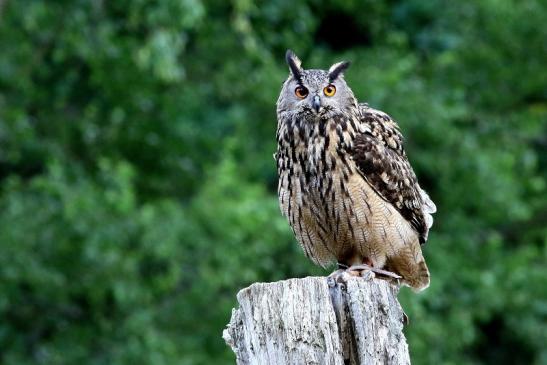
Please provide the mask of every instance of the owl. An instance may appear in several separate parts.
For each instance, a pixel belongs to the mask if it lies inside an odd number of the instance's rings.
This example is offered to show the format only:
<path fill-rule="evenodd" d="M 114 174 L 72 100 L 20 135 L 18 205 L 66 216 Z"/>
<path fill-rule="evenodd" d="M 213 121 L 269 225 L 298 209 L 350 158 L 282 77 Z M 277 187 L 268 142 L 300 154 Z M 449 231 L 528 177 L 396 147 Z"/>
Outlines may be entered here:
<path fill-rule="evenodd" d="M 387 114 L 358 101 L 342 76 L 349 66 L 349 62 L 334 63 L 328 70 L 303 69 L 297 56 L 290 50 L 285 54 L 290 73 L 283 85 L 277 103 L 277 150 L 274 156 L 279 176 L 278 193 L 280 206 L 305 254 L 315 263 L 324 267 L 332 263 L 338 263 L 338 268 L 356 271 L 365 270 L 397 279 L 402 283 L 419 291 L 429 286 L 430 275 L 421 250 L 421 245 L 426 242 L 436 207 L 428 195 L 420 186 L 405 153 L 402 134 L 396 122 Z"/>

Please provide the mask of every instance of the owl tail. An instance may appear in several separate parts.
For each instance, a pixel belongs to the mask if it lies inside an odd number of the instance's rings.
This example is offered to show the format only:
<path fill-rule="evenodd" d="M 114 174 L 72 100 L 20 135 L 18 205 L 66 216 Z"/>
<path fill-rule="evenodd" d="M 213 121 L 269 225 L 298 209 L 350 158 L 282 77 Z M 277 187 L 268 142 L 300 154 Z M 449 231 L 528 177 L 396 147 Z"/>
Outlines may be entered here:
<path fill-rule="evenodd" d="M 430 283 L 430 274 L 424 258 L 418 241 L 414 243 L 403 247 L 397 254 L 389 258 L 386 264 L 388 270 L 403 276 L 402 282 L 416 291 L 420 291 L 426 289 Z"/>

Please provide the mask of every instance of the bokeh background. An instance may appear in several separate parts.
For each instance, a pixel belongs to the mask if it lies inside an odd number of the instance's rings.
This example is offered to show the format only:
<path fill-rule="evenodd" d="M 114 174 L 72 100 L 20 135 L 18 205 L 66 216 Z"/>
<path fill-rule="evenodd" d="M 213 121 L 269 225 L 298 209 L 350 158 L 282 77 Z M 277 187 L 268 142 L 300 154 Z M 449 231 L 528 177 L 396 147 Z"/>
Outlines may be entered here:
<path fill-rule="evenodd" d="M 293 48 L 308 68 L 325 68 L 342 59 L 354 62 L 345 77 L 360 100 L 386 111 L 399 121 L 406 138 L 406 149 L 421 182 L 437 204 L 436 222 L 424 250 L 432 275 L 432 286 L 420 295 L 403 288 L 399 297 L 412 322 L 405 330 L 414 364 L 547 364 L 547 2 L 539 0 L 429 1 L 415 0 L 317 1 L 211 1 L 191 0 L 75 1 L 1 0 L 0 15 L 0 364 L 232 364 L 235 358 L 221 338 L 238 290 L 254 282 L 329 274 L 306 260 L 278 208 L 276 194 L 277 178 L 272 154 L 275 150 L 275 102 L 288 70 L 284 62 L 285 49 Z"/>

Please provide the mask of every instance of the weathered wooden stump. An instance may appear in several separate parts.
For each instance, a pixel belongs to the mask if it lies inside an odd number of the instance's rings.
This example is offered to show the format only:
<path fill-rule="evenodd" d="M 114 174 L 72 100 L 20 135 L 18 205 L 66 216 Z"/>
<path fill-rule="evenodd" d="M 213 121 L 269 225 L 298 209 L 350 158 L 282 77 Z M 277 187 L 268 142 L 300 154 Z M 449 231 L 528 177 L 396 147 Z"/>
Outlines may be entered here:
<path fill-rule="evenodd" d="M 410 364 L 408 348 L 403 332 L 404 313 L 396 298 L 398 291 L 397 287 L 385 281 L 377 279 L 370 280 L 346 275 L 344 282 L 338 283 L 324 277 L 309 277 L 301 279 L 292 279 L 271 283 L 256 283 L 240 291 L 237 296 L 240 307 L 232 310 L 232 317 L 223 334 L 223 338 L 236 354 L 238 364 Z"/>

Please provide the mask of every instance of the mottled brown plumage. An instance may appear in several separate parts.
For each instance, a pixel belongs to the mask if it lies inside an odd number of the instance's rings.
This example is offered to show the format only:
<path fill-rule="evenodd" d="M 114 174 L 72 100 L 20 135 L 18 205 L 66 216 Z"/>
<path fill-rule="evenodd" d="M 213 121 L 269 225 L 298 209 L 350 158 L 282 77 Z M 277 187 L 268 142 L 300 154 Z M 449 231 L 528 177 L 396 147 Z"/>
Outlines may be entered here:
<path fill-rule="evenodd" d="M 277 104 L 278 126 L 277 135 L 278 147 L 276 155 L 279 177 L 279 199 L 282 212 L 287 218 L 306 255 L 322 266 L 337 262 L 348 265 L 367 263 L 377 268 L 384 268 L 402 276 L 404 283 L 417 289 L 424 289 L 429 283 L 429 274 L 419 244 L 425 242 L 432 220 L 431 214 L 435 212 L 435 205 L 420 187 L 403 149 L 403 139 L 396 122 L 386 114 L 359 103 L 343 79 L 343 73 L 349 63 L 337 63 L 328 70 L 303 70 L 294 53 L 288 52 L 287 57 L 291 74 L 284 84 Z"/>

